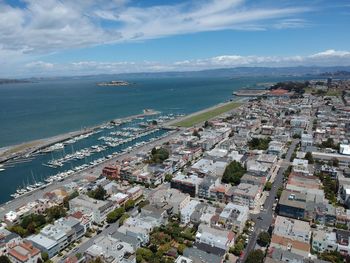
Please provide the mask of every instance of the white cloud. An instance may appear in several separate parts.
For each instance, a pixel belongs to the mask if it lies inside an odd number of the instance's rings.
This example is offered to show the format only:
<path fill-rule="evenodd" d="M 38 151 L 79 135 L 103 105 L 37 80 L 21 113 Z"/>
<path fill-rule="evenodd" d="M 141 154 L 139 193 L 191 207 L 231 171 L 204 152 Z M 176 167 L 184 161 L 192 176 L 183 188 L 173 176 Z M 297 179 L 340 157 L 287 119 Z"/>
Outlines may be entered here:
<path fill-rule="evenodd" d="M 180 4 L 170 4 L 146 7 L 132 6 L 132 2 L 125 0 L 78 0 L 74 1 L 66 0 L 47 0 L 43 1 L 29 0 L 24 0 L 25 8 L 14 7 L 0 1 L 0 50 L 15 50 L 20 54 L 45 54 L 73 48 L 128 41 L 157 38 L 172 35 L 227 29 L 242 30 L 262 30 L 266 28 L 269 21 L 275 19 L 285 19 L 308 10 L 304 8 L 296 7 L 291 8 L 287 7 L 276 8 L 262 7 L 249 7 L 245 0 L 209 0 L 197 1 L 193 0 Z"/>
<path fill-rule="evenodd" d="M 314 58 L 328 58 L 330 57 L 343 58 L 345 57 L 350 58 L 350 52 L 348 51 L 337 51 L 333 49 L 330 49 L 328 50 L 314 54 L 309 57 Z"/>
<path fill-rule="evenodd" d="M 24 66 L 28 68 L 47 69 L 51 69 L 55 66 L 53 65 L 55 64 L 46 62 L 40 61 L 36 61 L 28 63 Z"/>
<path fill-rule="evenodd" d="M 350 51 L 339 51 L 330 49 L 322 52 L 305 56 L 301 56 L 297 55 L 284 57 L 280 56 L 257 56 L 225 55 L 201 59 L 177 61 L 170 63 L 163 63 L 155 61 L 144 61 L 138 62 L 120 61 L 110 62 L 88 61 L 80 61 L 69 63 L 51 63 L 38 60 L 25 64 L 18 72 L 23 75 L 30 76 L 44 76 L 73 75 L 96 74 L 110 74 L 127 73 L 150 72 L 181 71 L 193 71 L 209 69 L 244 67 L 278 67 L 301 66 L 350 66 Z"/>

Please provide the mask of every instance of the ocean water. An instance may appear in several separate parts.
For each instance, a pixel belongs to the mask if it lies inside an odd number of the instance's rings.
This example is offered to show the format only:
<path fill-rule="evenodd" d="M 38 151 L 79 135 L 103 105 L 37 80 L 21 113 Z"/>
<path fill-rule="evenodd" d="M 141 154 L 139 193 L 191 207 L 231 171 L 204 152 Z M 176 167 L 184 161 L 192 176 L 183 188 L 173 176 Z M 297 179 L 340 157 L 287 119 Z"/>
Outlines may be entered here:
<path fill-rule="evenodd" d="M 0 85 L 0 147 L 12 145 L 36 139 L 44 138 L 94 125 L 117 118 L 141 113 L 144 108 L 151 108 L 166 113 L 191 113 L 230 99 L 234 90 L 259 83 L 280 80 L 284 78 L 237 78 L 233 79 L 225 78 L 179 78 L 139 79 L 124 79 L 135 84 L 131 86 L 119 87 L 97 86 L 96 82 L 114 80 L 110 77 L 102 79 L 100 78 L 52 80 L 48 80 L 32 83 Z"/>

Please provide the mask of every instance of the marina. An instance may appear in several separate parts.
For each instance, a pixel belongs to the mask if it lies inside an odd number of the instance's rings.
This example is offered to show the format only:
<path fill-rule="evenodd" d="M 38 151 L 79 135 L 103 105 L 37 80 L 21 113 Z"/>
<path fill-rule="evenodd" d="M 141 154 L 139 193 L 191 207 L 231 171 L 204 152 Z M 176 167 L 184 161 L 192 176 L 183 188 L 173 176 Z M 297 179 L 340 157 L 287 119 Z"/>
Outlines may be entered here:
<path fill-rule="evenodd" d="M 99 128 L 84 134 L 81 134 L 45 147 L 19 158 L 15 158 L 1 164 L 0 168 L 1 176 L 7 176 L 12 179 L 16 178 L 17 184 L 12 184 L 5 187 L 1 185 L 2 197 L 1 202 L 6 202 L 13 198 L 17 198 L 23 195 L 29 194 L 35 190 L 44 188 L 53 183 L 62 181 L 77 172 L 91 168 L 123 153 L 130 152 L 133 148 L 138 147 L 167 135 L 170 130 L 162 128 L 160 124 L 180 116 L 172 114 L 164 115 L 156 115 L 131 118 L 124 121 L 111 122 L 100 126 Z"/>

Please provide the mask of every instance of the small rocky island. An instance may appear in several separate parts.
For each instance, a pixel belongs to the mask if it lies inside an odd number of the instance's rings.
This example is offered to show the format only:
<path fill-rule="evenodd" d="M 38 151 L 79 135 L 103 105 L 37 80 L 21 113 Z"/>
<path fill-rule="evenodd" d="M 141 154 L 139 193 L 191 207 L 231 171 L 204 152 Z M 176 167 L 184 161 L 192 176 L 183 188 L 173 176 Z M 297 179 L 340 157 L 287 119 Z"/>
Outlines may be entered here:
<path fill-rule="evenodd" d="M 126 86 L 130 85 L 130 83 L 125 81 L 112 81 L 108 82 L 100 82 L 96 84 L 99 86 Z"/>

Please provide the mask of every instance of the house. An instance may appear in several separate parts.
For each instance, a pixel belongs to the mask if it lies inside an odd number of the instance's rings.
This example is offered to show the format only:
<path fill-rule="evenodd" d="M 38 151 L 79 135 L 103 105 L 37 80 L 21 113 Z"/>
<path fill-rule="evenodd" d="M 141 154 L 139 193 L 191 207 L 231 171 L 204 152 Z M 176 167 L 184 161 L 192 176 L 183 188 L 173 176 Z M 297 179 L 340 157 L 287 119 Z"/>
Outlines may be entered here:
<path fill-rule="evenodd" d="M 312 242 L 312 246 L 313 250 L 319 253 L 325 252 L 336 251 L 338 247 L 336 234 L 335 232 L 319 229 L 313 231 Z"/>
<path fill-rule="evenodd" d="M 172 179 L 171 184 L 171 188 L 174 188 L 180 190 L 181 192 L 189 194 L 192 198 L 198 195 L 198 189 L 200 184 L 203 180 L 203 179 L 195 175 L 186 175 L 179 173 Z"/>
<path fill-rule="evenodd" d="M 41 251 L 35 247 L 34 247 L 32 243 L 27 241 L 23 241 L 19 243 L 15 243 L 10 246 L 9 247 L 7 255 L 11 262 L 16 263 L 37 263 L 39 259 L 40 261 L 41 259 Z"/>
<path fill-rule="evenodd" d="M 109 178 L 116 179 L 120 178 L 120 172 L 121 168 L 120 165 L 110 165 L 112 166 L 108 166 L 104 167 L 102 171 L 102 175 Z"/>
<path fill-rule="evenodd" d="M 307 147 L 312 146 L 313 146 L 313 136 L 310 134 L 304 134 L 304 132 L 301 136 L 301 146 L 303 150 L 304 148 L 304 151 Z"/>
<path fill-rule="evenodd" d="M 288 190 L 283 190 L 278 204 L 278 213 L 279 215 L 298 219 L 304 218 L 304 215 L 306 207 L 306 194 L 295 192 Z"/>
<path fill-rule="evenodd" d="M 248 207 L 235 204 L 231 203 L 228 203 L 220 214 L 219 217 L 219 221 L 225 228 L 229 229 L 233 229 L 238 232 L 238 233 L 242 231 L 249 216 L 249 211 Z"/>
<path fill-rule="evenodd" d="M 181 223 L 184 224 L 188 224 L 191 220 L 191 216 L 192 214 L 195 210 L 196 206 L 200 204 L 200 202 L 196 200 L 191 200 L 187 205 L 180 210 Z"/>
<path fill-rule="evenodd" d="M 85 252 L 84 255 L 87 261 L 100 257 L 104 262 L 121 263 L 136 263 L 135 251 L 131 245 L 127 243 L 117 240 L 110 236 L 101 236 L 95 240 L 93 245 L 88 248 Z"/>
<path fill-rule="evenodd" d="M 197 247 L 201 245 L 201 243 L 204 250 L 207 246 L 215 248 L 219 251 L 216 252 L 220 254 L 223 252 L 224 254 L 234 243 L 234 233 L 230 231 L 211 228 L 210 226 L 202 224 L 200 224 L 198 228 L 198 231 L 196 235 L 196 245 Z"/>
<path fill-rule="evenodd" d="M 43 252 L 47 253 L 49 258 L 53 257 L 54 256 L 60 251 L 60 247 L 59 243 L 55 240 L 51 238 L 46 236 L 39 233 L 40 234 L 30 236 L 26 239 L 33 243 L 34 246 L 38 248 L 41 252 Z"/>
<path fill-rule="evenodd" d="M 80 195 L 69 201 L 70 212 L 75 212 L 79 211 L 83 213 L 84 214 L 92 215 L 92 219 L 94 222 L 99 224 L 105 220 L 108 213 L 112 211 L 114 208 L 113 202 L 111 201 L 96 200 L 85 195 Z"/>
<path fill-rule="evenodd" d="M 309 257 L 310 251 L 310 245 L 307 243 L 291 239 L 291 238 L 284 237 L 276 235 L 272 235 L 269 250 L 280 249 L 284 251 L 290 251 L 290 252 L 301 256 L 305 258 Z"/>
<path fill-rule="evenodd" d="M 190 196 L 189 194 L 185 194 L 176 189 L 160 189 L 152 194 L 149 198 L 149 200 L 152 205 L 161 206 L 165 204 L 171 205 L 173 207 L 173 211 L 171 211 L 175 214 L 179 214 L 182 209 L 190 202 Z"/>
<path fill-rule="evenodd" d="M 126 191 L 126 193 L 129 197 L 129 199 L 134 200 L 134 201 L 142 197 L 143 193 L 143 191 L 140 186 L 135 186 L 131 188 Z"/>
<path fill-rule="evenodd" d="M 307 243 L 309 243 L 311 238 L 311 231 L 310 224 L 307 222 L 299 220 L 289 218 L 281 216 L 277 216 L 275 220 L 273 234 L 284 237 L 287 237 L 291 239 Z"/>
<path fill-rule="evenodd" d="M 18 244 L 22 239 L 18 234 L 11 232 L 4 228 L 0 228 L 0 256 L 6 254 L 8 250 L 8 246 L 14 243 Z"/>
<path fill-rule="evenodd" d="M 138 246 L 139 247 L 141 245 L 146 246 L 149 242 L 149 229 L 147 228 L 143 228 L 142 226 L 136 225 L 127 224 L 120 227 L 116 232 L 126 236 L 129 237 L 131 237 L 139 241 L 139 244 L 134 241 L 134 246 Z M 116 234 L 112 235 L 115 237 L 121 235 Z M 124 240 L 126 239 L 124 236 Z"/>
<path fill-rule="evenodd" d="M 256 185 L 247 184 L 243 183 L 240 183 L 239 185 L 233 188 L 232 193 L 232 199 L 231 201 L 236 204 L 249 207 L 249 209 L 254 209 L 254 208 L 259 197 L 261 193 L 261 188 Z"/>

